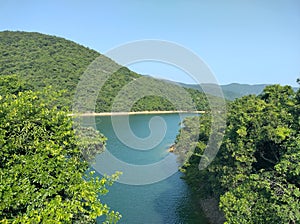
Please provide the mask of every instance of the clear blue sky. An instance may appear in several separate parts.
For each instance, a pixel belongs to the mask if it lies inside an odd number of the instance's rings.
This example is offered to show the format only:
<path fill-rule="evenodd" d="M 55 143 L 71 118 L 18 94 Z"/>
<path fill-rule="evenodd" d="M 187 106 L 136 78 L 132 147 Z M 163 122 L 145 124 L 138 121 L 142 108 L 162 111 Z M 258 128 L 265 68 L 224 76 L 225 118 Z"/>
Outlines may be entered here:
<path fill-rule="evenodd" d="M 236 82 L 253 84 L 262 83 L 277 83 L 297 86 L 295 81 L 300 75 L 300 0 L 237 0 L 179 1 L 173 0 L 149 1 L 137 0 L 121 1 L 104 1 L 53 0 L 49 1 L 33 0 L 22 1 L 12 0 L 0 0 L 0 30 L 11 30 L 34 31 L 58 36 L 66 38 L 103 53 L 114 47 L 130 41 L 145 39 L 159 39 L 175 42 L 193 51 L 208 64 L 221 84 Z M 130 67 L 138 72 L 183 82 L 192 82 L 187 75 L 165 65 L 141 63 Z"/>

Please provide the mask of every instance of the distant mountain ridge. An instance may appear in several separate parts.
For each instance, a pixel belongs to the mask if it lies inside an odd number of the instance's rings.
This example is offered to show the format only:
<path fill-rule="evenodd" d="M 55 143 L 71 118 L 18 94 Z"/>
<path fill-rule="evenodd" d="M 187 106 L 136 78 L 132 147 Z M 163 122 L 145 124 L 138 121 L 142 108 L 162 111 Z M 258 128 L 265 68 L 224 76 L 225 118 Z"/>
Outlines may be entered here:
<path fill-rule="evenodd" d="M 243 96 L 252 94 L 257 95 L 259 95 L 263 90 L 266 86 L 270 85 L 272 84 L 256 84 L 250 85 L 252 84 L 248 84 L 230 83 L 232 84 L 220 85 L 220 86 L 223 92 L 224 96 L 227 100 L 233 100 L 237 98 L 239 98 Z M 184 87 L 196 89 L 200 91 L 203 91 L 201 87 L 205 88 L 206 92 L 210 94 L 215 95 L 214 93 L 216 92 L 216 88 L 220 88 L 215 84 L 211 84 L 205 83 L 200 85 L 194 84 L 176 83 Z M 298 88 L 297 87 L 293 87 L 293 88 L 295 92 Z"/>

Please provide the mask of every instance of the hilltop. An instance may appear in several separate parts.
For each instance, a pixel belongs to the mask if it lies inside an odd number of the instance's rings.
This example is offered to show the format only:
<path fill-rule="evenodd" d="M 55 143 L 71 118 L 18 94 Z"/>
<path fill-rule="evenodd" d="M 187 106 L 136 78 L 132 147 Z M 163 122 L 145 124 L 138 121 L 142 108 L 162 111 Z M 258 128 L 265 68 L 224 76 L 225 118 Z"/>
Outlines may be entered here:
<path fill-rule="evenodd" d="M 96 104 L 95 112 L 110 112 L 112 109 L 112 103 L 120 90 L 125 86 L 131 82 L 142 77 L 141 75 L 129 70 L 128 68 L 118 65 L 110 59 L 94 50 L 88 48 L 74 42 L 59 37 L 32 32 L 10 31 L 2 31 L 0 35 L 0 77 L 15 75 L 19 81 L 26 82 L 27 89 L 38 90 L 51 85 L 53 90 L 58 91 L 63 90 L 62 96 L 59 100 L 59 104 L 65 105 L 71 108 L 76 88 L 81 76 L 92 62 L 96 59 L 105 66 L 117 67 L 119 68 L 105 83 L 99 93 Z M 162 111 L 168 111 L 177 109 L 170 101 L 158 96 L 146 96 L 135 103 L 131 109 L 133 111 L 151 111 L 155 110 Z M 205 95 L 197 90 L 186 88 L 186 90 L 191 96 L 196 105 L 196 110 L 208 110 L 208 104 Z M 159 80 L 149 77 L 144 77 L 150 80 L 146 81 L 173 91 L 170 92 L 178 92 L 178 86 L 173 84 L 163 82 Z"/>

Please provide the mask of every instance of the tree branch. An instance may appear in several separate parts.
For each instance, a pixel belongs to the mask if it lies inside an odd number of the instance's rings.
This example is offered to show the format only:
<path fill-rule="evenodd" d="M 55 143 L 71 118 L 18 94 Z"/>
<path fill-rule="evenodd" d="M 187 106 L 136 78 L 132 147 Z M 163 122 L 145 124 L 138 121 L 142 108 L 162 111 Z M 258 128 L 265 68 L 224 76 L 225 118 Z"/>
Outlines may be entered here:
<path fill-rule="evenodd" d="M 276 162 L 272 161 L 274 160 L 269 159 L 264 156 L 263 152 L 260 152 L 260 156 L 265 160 L 273 164 L 276 164 Z"/>

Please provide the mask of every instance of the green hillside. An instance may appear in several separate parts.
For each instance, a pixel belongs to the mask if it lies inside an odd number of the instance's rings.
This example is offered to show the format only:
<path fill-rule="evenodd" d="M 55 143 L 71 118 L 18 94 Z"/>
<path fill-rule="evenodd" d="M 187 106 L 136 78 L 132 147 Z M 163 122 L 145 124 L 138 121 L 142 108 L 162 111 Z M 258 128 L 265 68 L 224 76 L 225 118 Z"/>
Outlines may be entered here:
<path fill-rule="evenodd" d="M 0 33 L 0 76 L 6 76 L 15 75 L 20 82 L 25 82 L 27 89 L 38 90 L 50 85 L 54 91 L 64 90 L 58 103 L 72 108 L 72 106 L 75 90 L 80 78 L 90 64 L 97 58 L 101 66 L 121 68 L 112 75 L 105 83 L 98 95 L 96 106 L 96 112 L 107 112 L 112 110 L 112 103 L 120 90 L 125 86 L 132 81 L 142 77 L 142 76 L 118 65 L 110 59 L 93 50 L 68 40 L 53 36 L 30 32 L 20 32 L 4 31 Z M 155 96 L 147 96 L 135 103 L 131 109 L 132 111 L 153 110 L 172 110 L 176 109 L 172 103 L 163 97 Z M 197 110 L 205 110 L 209 108 L 204 94 L 193 90 L 187 90 L 195 102 Z M 178 86 L 171 84 L 163 84 L 165 89 L 169 90 L 174 93 L 178 93 Z M 159 87 L 161 81 L 148 77 L 150 83 L 156 82 Z"/>
<path fill-rule="evenodd" d="M 12 32 L 6 31 L 4 32 L 0 32 L 0 74 L 3 75 L 17 74 L 21 78 L 30 83 L 35 88 L 43 87 L 48 85 L 52 85 L 59 90 L 62 89 L 66 89 L 70 90 L 77 84 L 78 79 L 85 69 L 99 54 L 95 51 L 89 49 L 67 40 L 53 36 L 45 35 L 37 33 L 19 32 Z"/>

